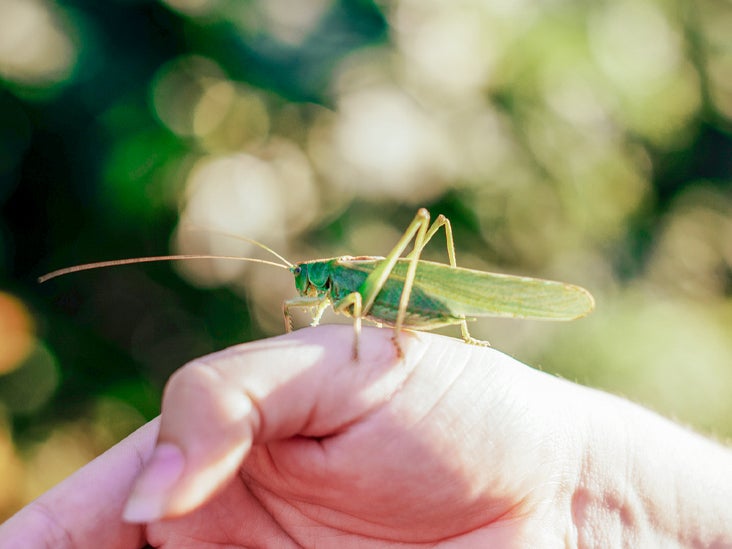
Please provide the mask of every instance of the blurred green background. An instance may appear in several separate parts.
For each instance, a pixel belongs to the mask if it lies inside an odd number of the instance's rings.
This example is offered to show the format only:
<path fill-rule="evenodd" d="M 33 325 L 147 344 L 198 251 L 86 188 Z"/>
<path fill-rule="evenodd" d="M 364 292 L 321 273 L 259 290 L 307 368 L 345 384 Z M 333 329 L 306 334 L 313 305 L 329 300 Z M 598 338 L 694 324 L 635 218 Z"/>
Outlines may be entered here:
<path fill-rule="evenodd" d="M 732 3 L 722 0 L 687 2 L 641 0 L 534 2 L 527 0 L 247 0 L 0 0 L 0 479 L 0 520 L 156 414 L 163 385 L 169 374 L 189 359 L 233 344 L 282 332 L 281 301 L 295 294 L 290 274 L 264 266 L 232 262 L 140 265 L 75 274 L 38 286 L 36 277 L 55 268 L 92 261 L 166 253 L 207 253 L 262 256 L 262 252 L 226 234 L 260 239 L 293 261 L 344 254 L 385 254 L 421 205 L 452 219 L 459 265 L 553 278 L 586 286 L 598 300 L 594 315 L 571 324 L 487 319 L 472 326 L 473 335 L 543 370 L 628 397 L 707 434 L 724 439 L 732 435 Z M 444 239 L 438 237 L 426 256 L 444 261 Z"/>

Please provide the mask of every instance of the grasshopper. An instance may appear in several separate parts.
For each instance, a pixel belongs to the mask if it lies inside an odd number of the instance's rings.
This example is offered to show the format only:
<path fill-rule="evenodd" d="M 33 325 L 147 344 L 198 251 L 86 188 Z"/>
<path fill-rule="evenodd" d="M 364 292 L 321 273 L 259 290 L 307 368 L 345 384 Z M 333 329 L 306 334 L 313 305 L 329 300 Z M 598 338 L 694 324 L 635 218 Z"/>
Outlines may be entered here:
<path fill-rule="evenodd" d="M 459 325 L 465 343 L 488 346 L 488 342 L 473 338 L 468 331 L 468 321 L 485 316 L 511 317 L 550 320 L 571 320 L 587 315 L 594 307 L 594 299 L 588 291 L 578 286 L 555 281 L 474 270 L 457 267 L 451 224 L 445 216 L 439 215 L 431 225 L 428 210 L 421 208 L 402 236 L 387 256 L 346 256 L 305 261 L 293 264 L 263 244 L 247 238 L 241 238 L 269 251 L 283 263 L 243 257 L 200 255 L 168 255 L 116 260 L 80 265 L 57 270 L 40 277 L 41 282 L 69 273 L 96 268 L 155 261 L 214 258 L 256 262 L 288 269 L 293 274 L 298 296 L 284 301 L 283 312 L 286 332 L 292 331 L 292 308 L 307 308 L 313 311 L 312 326 L 317 326 L 327 306 L 354 319 L 353 359 L 358 360 L 362 319 L 393 327 L 394 333 L 392 338 L 398 357 L 404 356 L 398 338 L 402 329 L 427 330 L 450 325 Z M 420 259 L 424 247 L 441 227 L 445 231 L 449 265 Z M 413 247 L 409 254 L 402 258 L 403 252 L 413 240 Z"/>

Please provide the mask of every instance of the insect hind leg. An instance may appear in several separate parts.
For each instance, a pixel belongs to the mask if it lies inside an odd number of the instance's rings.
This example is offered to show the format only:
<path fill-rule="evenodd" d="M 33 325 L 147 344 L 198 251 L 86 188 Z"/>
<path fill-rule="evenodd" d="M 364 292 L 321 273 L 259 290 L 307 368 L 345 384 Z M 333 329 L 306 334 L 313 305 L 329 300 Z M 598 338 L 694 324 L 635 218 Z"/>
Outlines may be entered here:
<path fill-rule="evenodd" d="M 407 259 L 413 259 L 415 255 L 418 261 L 423 249 L 441 227 L 444 227 L 447 251 L 450 266 L 456 267 L 455 249 L 452 230 L 450 221 L 444 215 L 440 214 L 428 229 L 422 240 L 420 247 L 418 249 L 416 242 L 413 250 L 407 255 Z"/>
<path fill-rule="evenodd" d="M 447 251 L 449 262 L 451 267 L 457 267 L 453 234 L 450 221 L 444 215 L 440 214 L 428 229 L 421 242 L 421 246 L 417 248 L 417 244 L 415 241 L 415 247 L 406 258 L 418 261 L 423 249 L 440 228 L 444 227 Z M 467 319 L 463 318 L 460 323 L 461 332 L 464 342 L 469 344 L 488 347 L 492 345 L 486 340 L 482 340 L 475 338 L 470 335 L 467 323 Z"/>
<path fill-rule="evenodd" d="M 406 257 L 409 262 L 398 307 L 397 317 L 394 326 L 394 334 L 393 338 L 399 358 L 404 355 L 398 342 L 398 338 L 405 319 L 419 260 L 426 244 L 441 227 L 445 228 L 448 255 L 451 266 L 456 267 L 455 251 L 450 221 L 442 214 L 430 225 L 430 213 L 424 208 L 420 208 L 415 217 L 395 246 L 387 256 L 381 266 L 373 271 L 359 289 L 364 301 L 363 308 L 363 315 L 368 314 L 378 294 L 386 282 L 400 256 L 408 245 L 413 241 L 413 249 Z M 473 340 L 468 333 L 466 341 Z"/>

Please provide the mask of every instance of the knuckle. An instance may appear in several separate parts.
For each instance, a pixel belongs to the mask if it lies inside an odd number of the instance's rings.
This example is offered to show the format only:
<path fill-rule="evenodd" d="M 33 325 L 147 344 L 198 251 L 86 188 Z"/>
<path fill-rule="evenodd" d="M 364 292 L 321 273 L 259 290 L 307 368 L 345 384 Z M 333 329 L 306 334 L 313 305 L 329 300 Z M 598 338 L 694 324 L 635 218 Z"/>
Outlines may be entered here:
<path fill-rule="evenodd" d="M 211 392 L 213 388 L 221 383 L 221 375 L 213 366 L 200 359 L 196 359 L 174 372 L 169 379 L 166 385 L 165 392 L 165 396 L 169 398 L 172 395 L 178 395 L 185 398 L 189 398 L 194 395 L 199 397 L 206 393 Z"/>

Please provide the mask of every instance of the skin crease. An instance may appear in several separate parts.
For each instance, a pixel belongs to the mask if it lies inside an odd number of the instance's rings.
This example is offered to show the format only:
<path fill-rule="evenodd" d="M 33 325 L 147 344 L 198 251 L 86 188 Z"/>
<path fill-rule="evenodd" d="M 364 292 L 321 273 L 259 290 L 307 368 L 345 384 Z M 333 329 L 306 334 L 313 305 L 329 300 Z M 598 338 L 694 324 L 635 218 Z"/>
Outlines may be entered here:
<path fill-rule="evenodd" d="M 493 349 L 467 345 L 458 340 L 430 334 L 403 333 L 400 338 L 406 359 L 397 361 L 390 330 L 371 328 L 362 331 L 360 362 L 351 362 L 352 329 L 347 326 L 322 326 L 235 347 L 191 362 L 172 376 L 165 390 L 160 421 L 148 424 L 0 526 L 1 548 L 70 547 L 219 547 L 696 547 L 732 544 L 727 507 L 717 503 L 711 512 L 694 495 L 688 509 L 679 505 L 687 489 L 672 458 L 706 455 L 703 471 L 732 464 L 728 451 L 623 400 L 538 372 Z M 707 495 L 715 491 L 728 498 L 732 484 L 729 475 L 715 475 L 712 483 L 701 473 L 688 484 Z M 662 445 L 667 453 L 649 460 L 638 448 L 645 444 Z M 156 436 L 159 448 L 151 458 Z"/>

